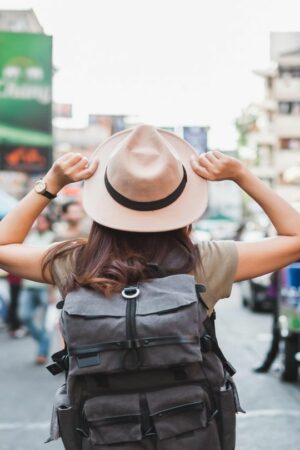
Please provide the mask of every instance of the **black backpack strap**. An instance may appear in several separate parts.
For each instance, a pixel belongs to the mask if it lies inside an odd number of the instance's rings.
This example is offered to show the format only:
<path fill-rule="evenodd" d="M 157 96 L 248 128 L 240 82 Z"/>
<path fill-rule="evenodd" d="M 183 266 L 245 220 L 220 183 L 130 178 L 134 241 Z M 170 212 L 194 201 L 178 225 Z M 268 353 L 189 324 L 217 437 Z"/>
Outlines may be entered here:
<path fill-rule="evenodd" d="M 202 293 L 204 293 L 206 292 L 206 288 L 203 284 L 197 283 L 195 285 L 196 293 L 198 300 L 202 305 L 208 311 L 209 308 L 205 302 L 202 297 Z"/>
<path fill-rule="evenodd" d="M 46 366 L 46 369 L 54 376 L 60 373 L 65 372 L 67 378 L 67 376 L 69 367 L 68 352 L 67 347 L 65 341 L 65 348 L 55 353 L 51 356 L 53 363 Z"/>
<path fill-rule="evenodd" d="M 147 263 L 147 274 L 149 274 L 149 277 L 152 278 L 162 278 L 166 277 L 170 275 L 167 271 L 157 264 L 153 263 Z"/>
<path fill-rule="evenodd" d="M 201 342 L 201 347 L 202 351 L 206 352 L 211 351 L 215 353 L 221 361 L 225 371 L 232 377 L 236 372 L 235 368 L 231 365 L 224 355 L 218 344 L 216 336 L 215 327 L 215 311 L 213 311 L 212 315 L 207 317 L 204 322 L 204 326 L 207 332 L 207 333 L 202 336 L 200 340 Z"/>
<path fill-rule="evenodd" d="M 216 317 L 216 313 L 214 309 L 211 314 L 207 316 L 207 317 L 204 322 L 204 326 L 205 328 L 212 337 L 216 340 L 217 340 L 216 333 L 215 325 Z"/>
<path fill-rule="evenodd" d="M 69 366 L 69 354 L 68 350 L 67 345 L 64 338 L 64 348 L 61 350 L 51 355 L 51 360 L 52 358 L 53 363 L 46 366 L 46 369 L 54 376 L 60 373 L 65 372 L 65 374 L 66 378 L 67 378 Z M 64 306 L 64 299 L 61 299 L 56 305 L 57 310 L 62 310 Z M 61 314 L 61 319 L 62 317 L 62 312 Z"/>

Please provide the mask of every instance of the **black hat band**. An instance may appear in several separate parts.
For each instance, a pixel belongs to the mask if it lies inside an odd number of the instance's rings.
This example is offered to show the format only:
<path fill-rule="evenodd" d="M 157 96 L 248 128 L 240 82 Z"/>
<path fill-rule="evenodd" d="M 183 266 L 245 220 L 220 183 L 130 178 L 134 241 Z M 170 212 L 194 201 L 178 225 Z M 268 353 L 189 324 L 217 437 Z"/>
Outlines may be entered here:
<path fill-rule="evenodd" d="M 104 180 L 106 188 L 112 198 L 118 203 L 125 207 L 133 210 L 142 211 L 152 211 L 161 209 L 168 206 L 176 201 L 180 196 L 184 190 L 187 182 L 187 174 L 184 166 L 182 164 L 183 170 L 183 177 L 180 183 L 176 189 L 172 193 L 165 197 L 159 200 L 152 201 L 146 202 L 135 201 L 128 198 L 119 193 L 110 183 L 107 176 L 107 170 L 106 168 Z"/>

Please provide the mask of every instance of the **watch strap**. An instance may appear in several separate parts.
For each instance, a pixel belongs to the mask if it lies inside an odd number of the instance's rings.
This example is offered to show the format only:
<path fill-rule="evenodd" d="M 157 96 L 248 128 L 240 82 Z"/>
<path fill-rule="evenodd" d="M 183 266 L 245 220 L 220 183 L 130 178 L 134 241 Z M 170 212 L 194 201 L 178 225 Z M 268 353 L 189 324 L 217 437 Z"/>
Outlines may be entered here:
<path fill-rule="evenodd" d="M 55 195 L 46 190 L 42 193 L 40 194 L 43 195 L 49 199 L 51 199 L 51 200 L 57 197 L 57 195 Z"/>

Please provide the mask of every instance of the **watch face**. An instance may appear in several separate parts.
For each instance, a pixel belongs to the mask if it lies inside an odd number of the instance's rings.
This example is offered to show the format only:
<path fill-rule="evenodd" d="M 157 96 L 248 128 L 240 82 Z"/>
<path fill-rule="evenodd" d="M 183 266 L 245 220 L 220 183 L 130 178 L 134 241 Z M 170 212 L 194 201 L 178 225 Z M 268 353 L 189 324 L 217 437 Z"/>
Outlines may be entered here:
<path fill-rule="evenodd" d="M 46 188 L 45 182 L 42 180 L 38 180 L 35 184 L 35 186 L 36 192 L 41 193 L 45 192 Z"/>

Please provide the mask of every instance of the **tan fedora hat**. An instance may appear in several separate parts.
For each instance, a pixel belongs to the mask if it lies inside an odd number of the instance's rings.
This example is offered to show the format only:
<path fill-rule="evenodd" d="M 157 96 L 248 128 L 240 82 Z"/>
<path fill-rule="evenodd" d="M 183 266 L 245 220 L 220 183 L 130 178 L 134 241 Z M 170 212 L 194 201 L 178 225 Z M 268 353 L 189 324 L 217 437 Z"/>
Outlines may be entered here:
<path fill-rule="evenodd" d="M 196 153 L 192 146 L 175 134 L 149 125 L 140 125 L 135 128 L 116 133 L 97 148 L 90 159 L 99 159 L 99 165 L 92 177 L 84 182 L 83 195 L 83 206 L 87 213 L 94 221 L 111 228 L 127 231 L 140 232 L 148 232 L 165 231 L 183 227 L 197 220 L 205 210 L 207 205 L 207 182 L 195 173 L 190 164 L 190 157 Z"/>

